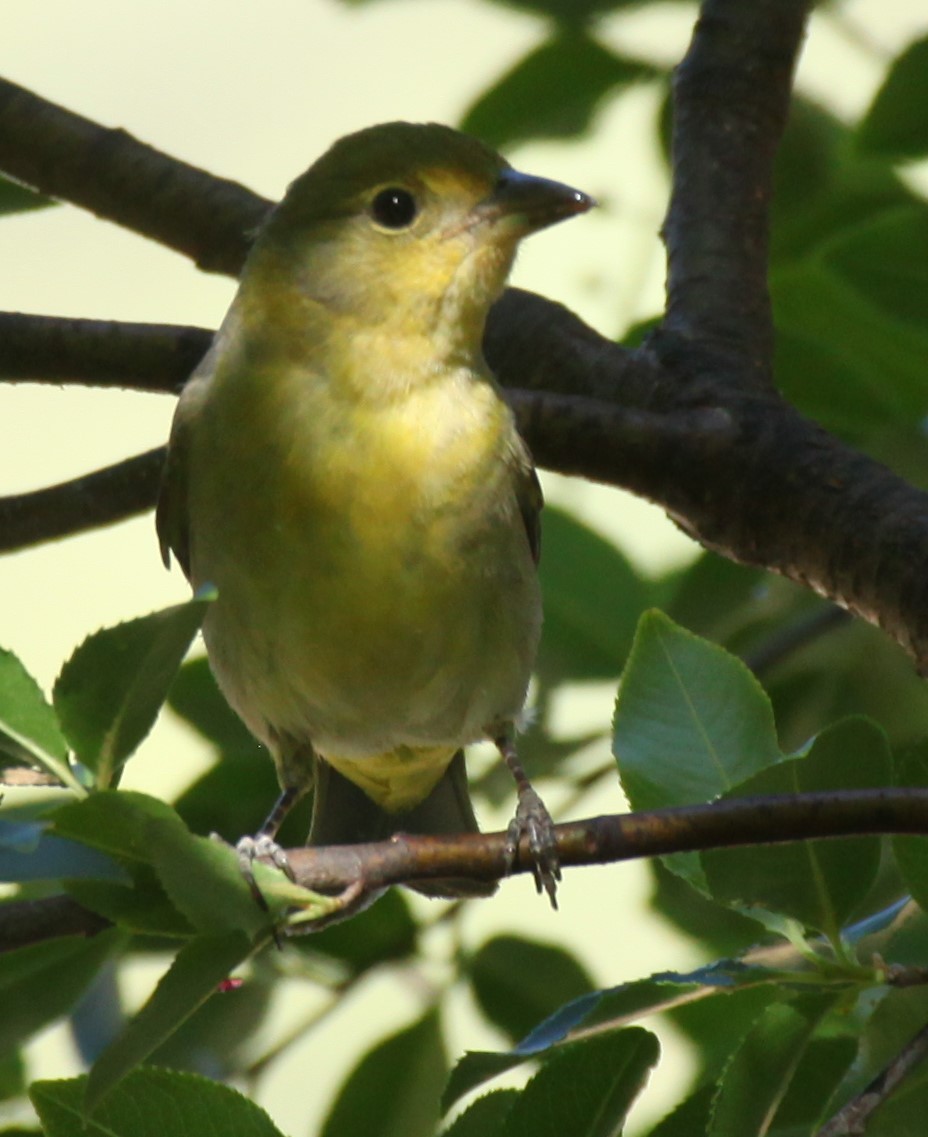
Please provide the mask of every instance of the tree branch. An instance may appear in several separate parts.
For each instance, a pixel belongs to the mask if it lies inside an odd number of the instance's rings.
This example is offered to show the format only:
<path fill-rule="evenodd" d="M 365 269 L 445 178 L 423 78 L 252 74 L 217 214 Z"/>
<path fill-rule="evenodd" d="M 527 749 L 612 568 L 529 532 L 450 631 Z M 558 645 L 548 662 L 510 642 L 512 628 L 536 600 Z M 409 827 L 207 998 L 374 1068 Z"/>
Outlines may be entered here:
<path fill-rule="evenodd" d="M 591 818 L 555 826 L 561 865 L 565 867 L 613 863 L 674 853 L 814 839 L 893 833 L 928 834 L 928 789 L 865 789 L 732 799 L 706 804 Z M 465 834 L 453 838 L 399 834 L 385 842 L 316 848 L 302 847 L 286 851 L 298 884 L 325 892 L 339 892 L 360 878 L 369 890 L 407 882 L 454 876 L 498 881 L 506 876 L 505 832 L 489 834 Z M 532 860 L 524 838 L 514 872 L 532 872 Z"/>
<path fill-rule="evenodd" d="M 928 835 L 928 789 L 894 788 L 833 791 L 764 797 L 747 797 L 698 805 L 591 818 L 555 826 L 559 855 L 563 867 L 613 863 L 674 853 L 805 840 L 896 833 Z M 287 857 L 298 884 L 317 891 L 338 894 L 360 882 L 367 893 L 394 885 L 452 876 L 495 882 L 506 877 L 506 832 L 437 837 L 398 834 L 389 840 L 367 844 L 287 849 Z M 40 901 L 15 901 L 0 906 L 0 950 L 9 947 L 13 935 L 17 945 L 56 935 L 98 931 L 101 925 L 83 927 L 67 902 L 59 932 Z M 512 874 L 532 872 L 532 858 L 524 838 Z M 25 932 L 32 912 L 36 913 L 33 939 Z M 56 896 L 45 903 L 63 903 Z"/>
<path fill-rule="evenodd" d="M 888 1099 L 899 1085 L 928 1055 L 928 1024 L 909 1041 L 902 1050 L 871 1082 L 866 1089 L 852 1099 L 819 1130 L 816 1137 L 848 1137 L 865 1134 L 868 1121 L 873 1113 Z"/>
<path fill-rule="evenodd" d="M 810 5 L 808 0 L 753 0 L 749 5 L 731 0 L 704 0 L 689 51 L 676 71 L 673 88 L 673 188 L 663 233 L 668 255 L 667 306 L 663 330 L 727 360 L 726 374 L 744 388 L 772 386 L 773 323 L 767 285 L 769 218 L 775 153 L 786 122 L 795 60 Z"/>
<path fill-rule="evenodd" d="M 0 553 L 13 551 L 67 535 L 75 534 L 123 520 L 151 508 L 157 497 L 166 450 L 161 447 L 73 480 L 32 492 L 0 498 Z"/>
<path fill-rule="evenodd" d="M 0 375 L 4 380 L 120 388 L 148 392 L 178 394 L 192 371 L 209 347 L 213 332 L 199 327 L 55 317 L 21 313 L 0 312 Z"/>
<path fill-rule="evenodd" d="M 271 203 L 237 183 L 216 176 L 177 160 L 166 160 L 164 155 L 119 129 L 107 129 L 44 99 L 6 80 L 0 79 L 0 167 L 9 175 L 52 197 L 63 199 L 186 254 L 203 270 L 237 275 L 254 231 L 265 215 Z"/>

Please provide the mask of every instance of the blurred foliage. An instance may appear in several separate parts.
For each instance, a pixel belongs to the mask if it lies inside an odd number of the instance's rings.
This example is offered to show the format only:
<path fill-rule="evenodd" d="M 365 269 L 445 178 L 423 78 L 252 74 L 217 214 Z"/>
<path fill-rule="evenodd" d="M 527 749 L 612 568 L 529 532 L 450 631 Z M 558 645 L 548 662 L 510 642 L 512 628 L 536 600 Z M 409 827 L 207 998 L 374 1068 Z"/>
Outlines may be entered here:
<path fill-rule="evenodd" d="M 654 867 L 653 905 L 705 961 L 689 974 L 670 973 L 656 957 L 652 977 L 612 975 L 603 989 L 568 948 L 505 934 L 467 945 L 465 904 L 416 908 L 396 889 L 350 921 L 275 947 L 272 924 L 294 897 L 261 877 L 272 912 L 257 908 L 230 852 L 204 835 L 254 833 L 277 792 L 272 765 L 222 700 L 204 660 L 185 663 L 169 688 L 168 705 L 201 739 L 215 761 L 172 805 L 113 789 L 149 726 L 203 611 L 192 604 L 92 636 L 70 659 L 50 700 L 9 652 L 0 654 L 0 744 L 6 765 L 40 767 L 69 788 L 52 801 L 4 809 L 0 824 L 0 867 L 23 899 L 62 890 L 117 925 L 94 939 L 70 938 L 18 948 L 1 955 L 0 1100 L 21 1107 L 30 1078 L 22 1046 L 39 1031 L 70 1014 L 92 1071 L 87 1079 L 33 1083 L 30 1097 L 46 1134 L 278 1133 L 259 1107 L 216 1081 L 229 1078 L 255 1092 L 281 1055 L 313 1033 L 322 1039 L 343 999 L 363 1000 L 368 979 L 385 975 L 411 992 L 408 1024 L 385 1039 L 357 1037 L 355 1065 L 341 1088 L 307 1081 L 306 1092 L 332 1102 L 323 1134 L 434 1134 L 440 1107 L 482 1088 L 447 1131 L 455 1136 L 618 1132 L 658 1057 L 657 1043 L 636 1021 L 668 1018 L 691 1044 L 695 1074 L 651 1137 L 808 1135 L 875 1076 L 928 1021 L 926 986 L 891 987 L 882 962 L 924 969 L 928 947 L 928 857 L 921 837 L 865 838 L 668 856 Z M 558 780 L 575 812 L 605 780 L 640 809 L 815 788 L 928 785 L 928 692 L 901 651 L 876 629 L 852 621 L 797 586 L 707 554 L 656 578 L 645 575 L 606 539 L 565 513 L 548 508 L 542 566 L 547 618 L 537 674 L 537 721 L 522 744 L 527 768 Z M 777 159 L 770 281 L 778 332 L 776 370 L 783 391 L 802 411 L 921 485 L 928 485 L 928 202 L 900 164 L 928 155 L 928 39 L 903 45 L 857 123 L 798 97 Z M 663 96 L 653 125 L 657 144 L 669 156 L 672 120 L 665 67 L 624 47 L 617 15 L 645 0 L 507 0 L 538 26 L 537 44 L 473 101 L 463 125 L 497 145 L 594 134 L 601 114 L 643 82 Z M 565 690 L 618 689 L 614 729 L 555 733 L 556 706 Z M 871 1120 L 869 1135 L 923 1133 L 928 1077 L 923 1067 Z M 461 991 L 502 1047 L 448 1058 L 443 1019 Z M 165 973 L 139 1014 L 127 1021 L 114 976 L 126 959 L 158 960 Z M 276 1000 L 308 990 L 315 998 L 304 1019 L 271 1039 L 266 1016 Z M 0 180 L 0 214 L 50 204 L 18 185 Z M 509 801 L 512 783 L 496 766 L 474 781 L 478 799 Z M 608 909 L 588 934 L 613 939 L 635 934 Z M 287 821 L 282 843 L 300 844 L 308 828 L 308 802 Z M 523 1091 L 485 1084 L 506 1071 L 522 1076 Z"/>

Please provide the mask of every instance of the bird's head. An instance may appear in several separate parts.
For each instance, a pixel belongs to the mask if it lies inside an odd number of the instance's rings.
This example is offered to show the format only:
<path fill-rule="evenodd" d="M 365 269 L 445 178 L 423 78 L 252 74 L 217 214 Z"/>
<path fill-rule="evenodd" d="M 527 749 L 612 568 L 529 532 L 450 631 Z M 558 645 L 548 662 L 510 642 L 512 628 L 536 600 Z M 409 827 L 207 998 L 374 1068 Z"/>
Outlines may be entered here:
<path fill-rule="evenodd" d="M 340 139 L 292 184 L 259 237 L 249 270 L 261 276 L 265 292 L 272 274 L 274 291 L 343 323 L 381 329 L 381 335 L 425 338 L 445 352 L 472 351 L 479 345 L 487 312 L 505 284 L 519 241 L 527 235 L 592 207 L 591 197 L 557 182 L 518 173 L 498 153 L 471 137 L 441 125 L 396 122 L 372 127 Z"/>

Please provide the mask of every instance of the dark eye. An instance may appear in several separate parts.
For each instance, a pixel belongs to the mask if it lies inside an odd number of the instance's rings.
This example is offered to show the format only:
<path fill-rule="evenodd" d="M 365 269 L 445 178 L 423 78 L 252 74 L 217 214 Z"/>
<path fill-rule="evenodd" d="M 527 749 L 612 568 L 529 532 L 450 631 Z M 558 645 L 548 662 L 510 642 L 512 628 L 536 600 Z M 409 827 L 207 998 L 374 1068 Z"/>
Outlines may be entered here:
<path fill-rule="evenodd" d="M 383 227 L 396 230 L 405 228 L 412 223 L 419 211 L 415 198 L 408 190 L 397 187 L 391 187 L 378 192 L 371 205 L 371 213 L 374 220 Z"/>

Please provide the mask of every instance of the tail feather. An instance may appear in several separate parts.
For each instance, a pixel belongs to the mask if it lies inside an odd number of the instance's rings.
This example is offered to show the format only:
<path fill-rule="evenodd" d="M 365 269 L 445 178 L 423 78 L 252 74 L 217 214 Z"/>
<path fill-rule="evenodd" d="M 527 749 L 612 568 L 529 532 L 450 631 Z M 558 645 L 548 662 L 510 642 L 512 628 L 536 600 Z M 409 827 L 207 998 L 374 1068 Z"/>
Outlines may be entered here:
<path fill-rule="evenodd" d="M 463 751 L 459 751 L 427 798 L 412 809 L 401 813 L 388 813 L 371 800 L 361 789 L 322 759 L 316 759 L 314 804 L 309 844 L 315 846 L 330 844 L 352 844 L 386 839 L 398 832 L 426 835 L 436 835 L 479 831 L 468 791 Z M 484 897 L 496 892 L 496 883 L 457 878 L 442 878 L 409 885 L 426 896 L 440 898 Z"/>

